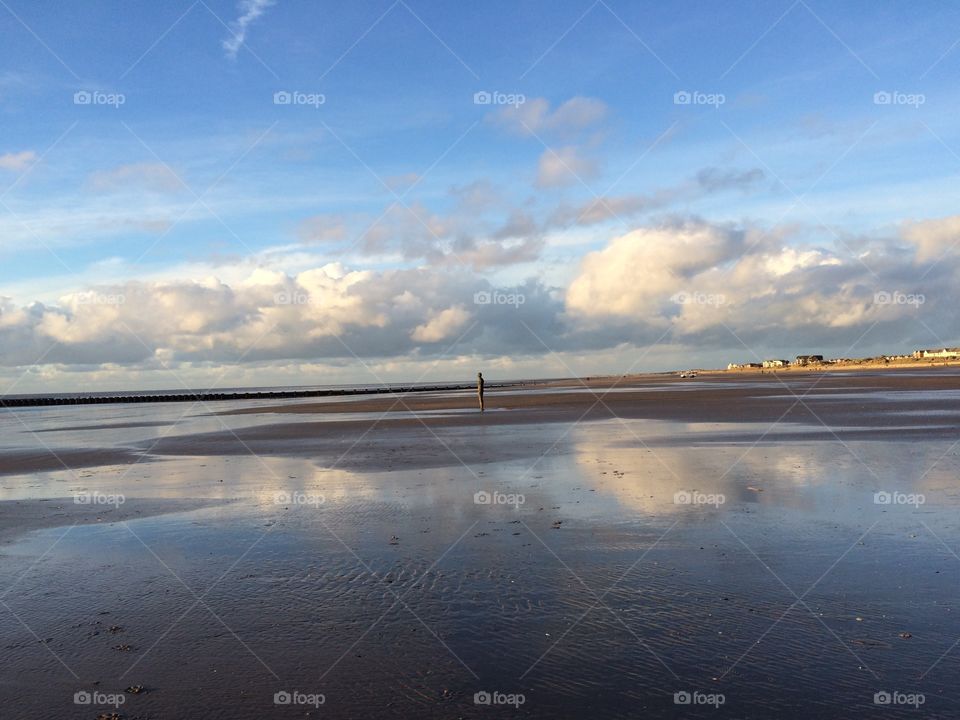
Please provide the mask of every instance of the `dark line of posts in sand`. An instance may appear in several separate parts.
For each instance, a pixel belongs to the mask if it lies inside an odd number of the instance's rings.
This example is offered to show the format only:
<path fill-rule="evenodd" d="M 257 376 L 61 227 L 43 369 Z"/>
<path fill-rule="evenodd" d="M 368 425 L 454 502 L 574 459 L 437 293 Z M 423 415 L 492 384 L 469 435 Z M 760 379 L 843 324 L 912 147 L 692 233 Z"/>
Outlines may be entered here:
<path fill-rule="evenodd" d="M 387 394 L 404 394 L 422 392 L 439 392 L 461 390 L 476 390 L 476 383 L 464 384 L 453 384 L 402 386 L 383 386 L 341 389 L 254 391 L 210 392 L 211 391 L 133 395 L 86 395 L 51 397 L 0 397 L 0 407 L 25 407 L 59 405 L 77 405 L 123 403 L 200 402 L 235 400 L 265 400 L 297 398 Z M 487 388 L 497 388 L 536 384 L 538 381 L 520 381 L 505 383 L 489 384 Z"/>

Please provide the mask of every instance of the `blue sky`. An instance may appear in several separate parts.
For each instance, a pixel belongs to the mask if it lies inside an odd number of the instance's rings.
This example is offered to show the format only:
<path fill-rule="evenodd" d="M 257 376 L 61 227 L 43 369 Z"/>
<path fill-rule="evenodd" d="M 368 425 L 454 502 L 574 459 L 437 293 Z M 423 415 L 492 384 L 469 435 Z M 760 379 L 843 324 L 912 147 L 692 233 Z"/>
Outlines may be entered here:
<path fill-rule="evenodd" d="M 337 4 L 261 0 L 151 3 L 5 2 L 0 7 L 0 202 L 0 326 L 8 333 L 3 374 L 18 389 L 213 383 L 354 381 L 434 373 L 454 377 L 481 362 L 507 373 L 617 372 L 703 364 L 816 346 L 847 355 L 956 342 L 960 337 L 950 318 L 956 179 L 960 164 L 955 78 L 960 62 L 960 8 L 944 3 L 758 3 L 495 2 L 472 5 L 420 1 Z M 673 291 L 714 290 L 720 274 L 727 276 L 726 316 L 709 319 L 696 308 L 670 306 Z M 277 314 L 256 288 L 303 288 L 309 309 L 267 333 Z M 531 301 L 507 316 L 470 300 L 476 289 L 525 287 Z M 815 323 L 793 318 L 792 335 L 761 331 L 786 324 L 755 314 L 778 303 L 810 306 Z M 878 291 L 918 292 L 929 289 L 922 307 L 868 307 Z M 633 276 L 602 277 L 601 262 L 623 236 L 624 262 L 639 264 Z M 213 317 L 195 318 L 198 286 L 234 300 Z M 181 323 L 156 334 L 145 319 L 158 299 Z M 683 263 L 705 238 L 727 249 L 692 268 Z M 517 107 L 475 104 L 481 90 L 523 96 Z M 669 231 L 680 233 L 677 254 L 650 251 L 649 242 Z M 570 293 L 588 286 L 617 292 L 588 306 Z M 324 295 L 308 274 L 330 264 L 334 296 Z M 324 98 L 322 104 L 275 104 L 279 91 Z M 763 292 L 729 282 L 764 267 Z M 75 302 L 83 292 L 125 297 L 120 304 Z M 855 317 L 820 315 L 824 307 L 862 304 Z M 677 105 L 683 91 L 720 101 Z M 75 93 L 98 94 L 92 104 L 75 104 Z M 593 202 L 607 219 L 584 221 Z M 729 239 L 755 233 L 756 243 Z M 131 352 L 127 332 L 144 352 Z"/>

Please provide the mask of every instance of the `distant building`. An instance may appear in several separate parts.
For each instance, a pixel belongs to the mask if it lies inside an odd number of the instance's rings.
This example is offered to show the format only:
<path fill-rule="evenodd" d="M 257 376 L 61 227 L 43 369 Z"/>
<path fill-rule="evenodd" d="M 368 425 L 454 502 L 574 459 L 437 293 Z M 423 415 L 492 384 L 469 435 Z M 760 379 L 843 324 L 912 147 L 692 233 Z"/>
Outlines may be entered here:
<path fill-rule="evenodd" d="M 726 370 L 758 369 L 762 367 L 761 363 L 729 363 Z"/>
<path fill-rule="evenodd" d="M 960 358 L 960 348 L 943 348 L 939 349 L 917 351 L 912 355 L 918 359 L 955 359 Z"/>
<path fill-rule="evenodd" d="M 762 361 L 762 368 L 775 368 L 784 367 L 789 365 L 789 361 L 781 359 L 770 359 Z"/>
<path fill-rule="evenodd" d="M 823 355 L 801 355 L 796 357 L 796 365 L 803 366 L 814 364 L 818 364 L 823 363 Z"/>

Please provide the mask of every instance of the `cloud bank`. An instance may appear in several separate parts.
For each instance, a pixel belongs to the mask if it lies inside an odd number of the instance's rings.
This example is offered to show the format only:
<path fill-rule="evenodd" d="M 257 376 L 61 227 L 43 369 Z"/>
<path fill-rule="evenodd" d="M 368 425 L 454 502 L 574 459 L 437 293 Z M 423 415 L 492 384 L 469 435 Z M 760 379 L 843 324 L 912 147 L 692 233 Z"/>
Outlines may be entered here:
<path fill-rule="evenodd" d="M 376 270 L 352 269 L 336 262 L 292 275 L 260 269 L 229 285 L 213 276 L 189 281 L 129 282 L 65 294 L 58 303 L 21 306 L 0 298 L 0 365 L 16 368 L 37 362 L 72 365 L 146 367 L 187 362 L 240 363 L 298 359 L 309 360 L 364 358 L 423 359 L 441 355 L 518 358 L 558 352 L 582 352 L 668 343 L 694 356 L 704 347 L 725 349 L 746 361 L 772 347 L 834 348 L 841 355 L 865 336 L 892 351 L 941 345 L 960 335 L 954 300 L 960 279 L 960 248 L 949 244 L 957 239 L 958 216 L 910 223 L 891 236 L 853 239 L 841 250 L 820 247 L 806 240 L 802 229 L 774 232 L 756 224 L 717 224 L 693 217 L 672 217 L 611 238 L 603 247 L 584 256 L 567 287 L 550 287 L 534 277 L 513 288 L 494 287 L 482 273 L 461 267 Z M 929 261 L 932 247 L 942 259 Z"/>

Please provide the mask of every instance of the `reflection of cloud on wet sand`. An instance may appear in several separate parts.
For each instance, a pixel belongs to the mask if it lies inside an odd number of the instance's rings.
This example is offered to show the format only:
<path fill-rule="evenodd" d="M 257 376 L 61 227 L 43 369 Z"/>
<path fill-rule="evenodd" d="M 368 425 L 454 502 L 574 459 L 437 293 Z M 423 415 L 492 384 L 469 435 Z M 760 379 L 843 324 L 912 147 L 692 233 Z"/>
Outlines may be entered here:
<path fill-rule="evenodd" d="M 653 432 L 662 433 L 667 423 L 643 421 L 614 421 L 578 426 L 574 432 L 574 461 L 584 475 L 600 483 L 603 492 L 612 495 L 625 510 L 657 515 L 685 511 L 711 512 L 718 505 L 675 504 L 675 496 L 679 493 L 702 493 L 706 495 L 724 495 L 727 504 L 738 497 L 734 483 L 728 478 L 721 480 L 723 470 L 714 450 L 690 447 L 645 447 L 642 440 Z"/>
<path fill-rule="evenodd" d="M 851 512 L 873 504 L 872 496 L 877 489 L 929 492 L 928 502 L 939 496 L 945 502 L 944 490 L 955 480 L 958 462 L 955 456 L 941 457 L 950 445 L 930 444 L 908 447 L 898 443 L 862 442 L 714 443 L 697 444 L 697 433 L 727 431 L 719 424 L 688 424 L 647 421 L 615 421 L 578 426 L 572 433 L 575 462 L 581 473 L 601 484 L 603 492 L 612 495 L 623 509 L 648 514 L 702 513 L 746 509 L 757 504 L 832 515 L 839 509 Z M 648 444 L 651 437 L 669 433 L 690 439 L 686 445 Z M 725 502 L 712 504 L 702 496 L 691 498 L 690 494 L 722 495 Z M 687 503 L 682 496 L 675 502 L 675 494 L 685 492 Z"/>

